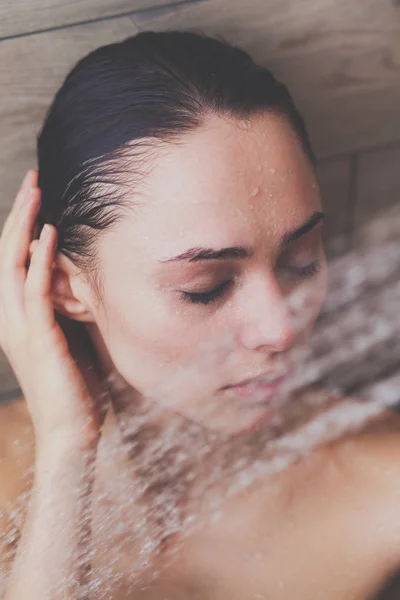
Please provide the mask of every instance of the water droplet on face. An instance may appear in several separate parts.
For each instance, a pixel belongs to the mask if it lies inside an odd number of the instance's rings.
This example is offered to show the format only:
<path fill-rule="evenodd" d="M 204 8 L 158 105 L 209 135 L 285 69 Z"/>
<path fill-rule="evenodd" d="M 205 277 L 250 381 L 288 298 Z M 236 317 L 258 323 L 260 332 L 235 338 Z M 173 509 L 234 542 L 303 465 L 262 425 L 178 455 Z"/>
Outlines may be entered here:
<path fill-rule="evenodd" d="M 249 128 L 251 125 L 251 120 L 249 119 L 243 119 L 239 121 L 239 127 L 242 129 L 249 129 Z"/>
<path fill-rule="evenodd" d="M 251 198 L 255 196 L 259 193 L 260 189 L 261 188 L 257 187 L 251 192 L 250 197 Z"/>
<path fill-rule="evenodd" d="M 276 173 L 276 169 L 274 168 L 270 168 L 270 172 L 271 174 L 275 174 Z"/>
<path fill-rule="evenodd" d="M 262 168 L 262 165 L 257 165 L 257 172 L 261 172 Z"/>

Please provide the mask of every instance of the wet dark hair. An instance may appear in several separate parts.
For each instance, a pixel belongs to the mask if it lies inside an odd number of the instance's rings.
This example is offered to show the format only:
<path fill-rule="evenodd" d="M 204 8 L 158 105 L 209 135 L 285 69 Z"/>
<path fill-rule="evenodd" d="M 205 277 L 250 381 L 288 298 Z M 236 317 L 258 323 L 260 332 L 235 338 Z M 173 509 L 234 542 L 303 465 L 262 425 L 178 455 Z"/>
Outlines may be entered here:
<path fill-rule="evenodd" d="M 149 32 L 139 33 L 120 42 L 98 48 L 77 62 L 54 97 L 37 140 L 39 180 L 42 202 L 39 217 L 39 229 L 46 221 L 56 226 L 58 233 L 58 250 L 68 257 L 87 275 L 100 299 L 102 290 L 100 273 L 96 255 L 96 240 L 99 233 L 122 219 L 128 210 L 134 210 L 134 185 L 146 175 L 149 158 L 161 143 L 177 143 L 182 134 L 199 127 L 210 113 L 242 118 L 264 111 L 277 113 L 290 122 L 310 160 L 315 160 L 303 119 L 296 108 L 288 90 L 268 69 L 255 63 L 246 52 L 223 41 L 211 38 L 201 33 L 183 31 Z"/>

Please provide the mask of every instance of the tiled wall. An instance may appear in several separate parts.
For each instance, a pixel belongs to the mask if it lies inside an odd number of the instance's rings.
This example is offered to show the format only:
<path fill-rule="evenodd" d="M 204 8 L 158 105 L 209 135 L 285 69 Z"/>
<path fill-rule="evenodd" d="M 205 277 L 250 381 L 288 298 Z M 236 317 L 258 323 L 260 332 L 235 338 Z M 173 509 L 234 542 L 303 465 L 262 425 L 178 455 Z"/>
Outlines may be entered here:
<path fill-rule="evenodd" d="M 35 166 L 35 137 L 52 97 L 68 71 L 77 60 L 96 47 L 122 39 L 140 30 L 191 29 L 222 37 L 248 50 L 256 60 L 270 67 L 289 87 L 306 120 L 319 160 L 318 173 L 327 214 L 326 242 L 343 233 L 344 245 L 329 248 L 330 257 L 350 246 L 357 228 L 389 204 L 399 201 L 400 193 L 400 6 L 392 0 L 305 0 L 188 0 L 176 3 L 166 0 L 34 0 L 23 3 L 4 0 L 0 3 L 0 169 L 0 229 L 3 224 L 23 175 L 28 168 Z M 0 399 L 12 395 L 18 388 L 17 381 L 0 350 Z"/>

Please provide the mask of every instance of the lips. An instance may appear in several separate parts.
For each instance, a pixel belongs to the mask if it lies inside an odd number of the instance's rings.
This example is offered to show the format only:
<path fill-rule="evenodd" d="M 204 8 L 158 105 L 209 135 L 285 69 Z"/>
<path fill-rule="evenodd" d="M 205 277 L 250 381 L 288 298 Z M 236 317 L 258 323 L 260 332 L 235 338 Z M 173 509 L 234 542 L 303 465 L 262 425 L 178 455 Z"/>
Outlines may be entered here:
<path fill-rule="evenodd" d="M 273 376 L 270 374 L 246 380 L 239 384 L 228 386 L 223 388 L 227 394 L 236 396 L 245 397 L 259 396 L 262 395 L 268 398 L 275 395 L 285 380 L 285 375 Z"/>
<path fill-rule="evenodd" d="M 247 385 L 253 383 L 267 383 L 272 382 L 284 375 L 282 372 L 278 373 L 272 374 L 268 372 L 268 373 L 254 377 L 243 380 L 235 384 L 229 385 L 224 387 L 223 389 L 234 387 L 236 388 Z"/>

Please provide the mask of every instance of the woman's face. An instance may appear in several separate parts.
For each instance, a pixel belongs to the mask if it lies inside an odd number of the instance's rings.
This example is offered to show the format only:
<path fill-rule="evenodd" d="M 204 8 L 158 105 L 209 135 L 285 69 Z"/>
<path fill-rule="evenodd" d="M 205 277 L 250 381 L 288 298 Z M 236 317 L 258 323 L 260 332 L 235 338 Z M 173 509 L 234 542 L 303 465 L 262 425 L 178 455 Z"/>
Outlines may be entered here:
<path fill-rule="evenodd" d="M 243 390 L 225 388 L 250 378 L 275 375 L 291 370 L 290 351 L 306 341 L 319 314 L 326 290 L 326 263 L 321 240 L 320 197 L 313 169 L 290 125 L 278 116 L 263 114 L 244 121 L 210 115 L 203 127 L 183 136 L 178 144 L 168 144 L 161 148 L 149 174 L 131 196 L 135 207 L 131 216 L 100 236 L 99 253 L 104 289 L 101 306 L 91 306 L 94 323 L 91 327 L 96 344 L 130 385 L 146 397 L 150 397 L 208 428 L 235 434 L 252 427 L 268 414 L 268 402 L 279 388 L 246 386 Z"/>

